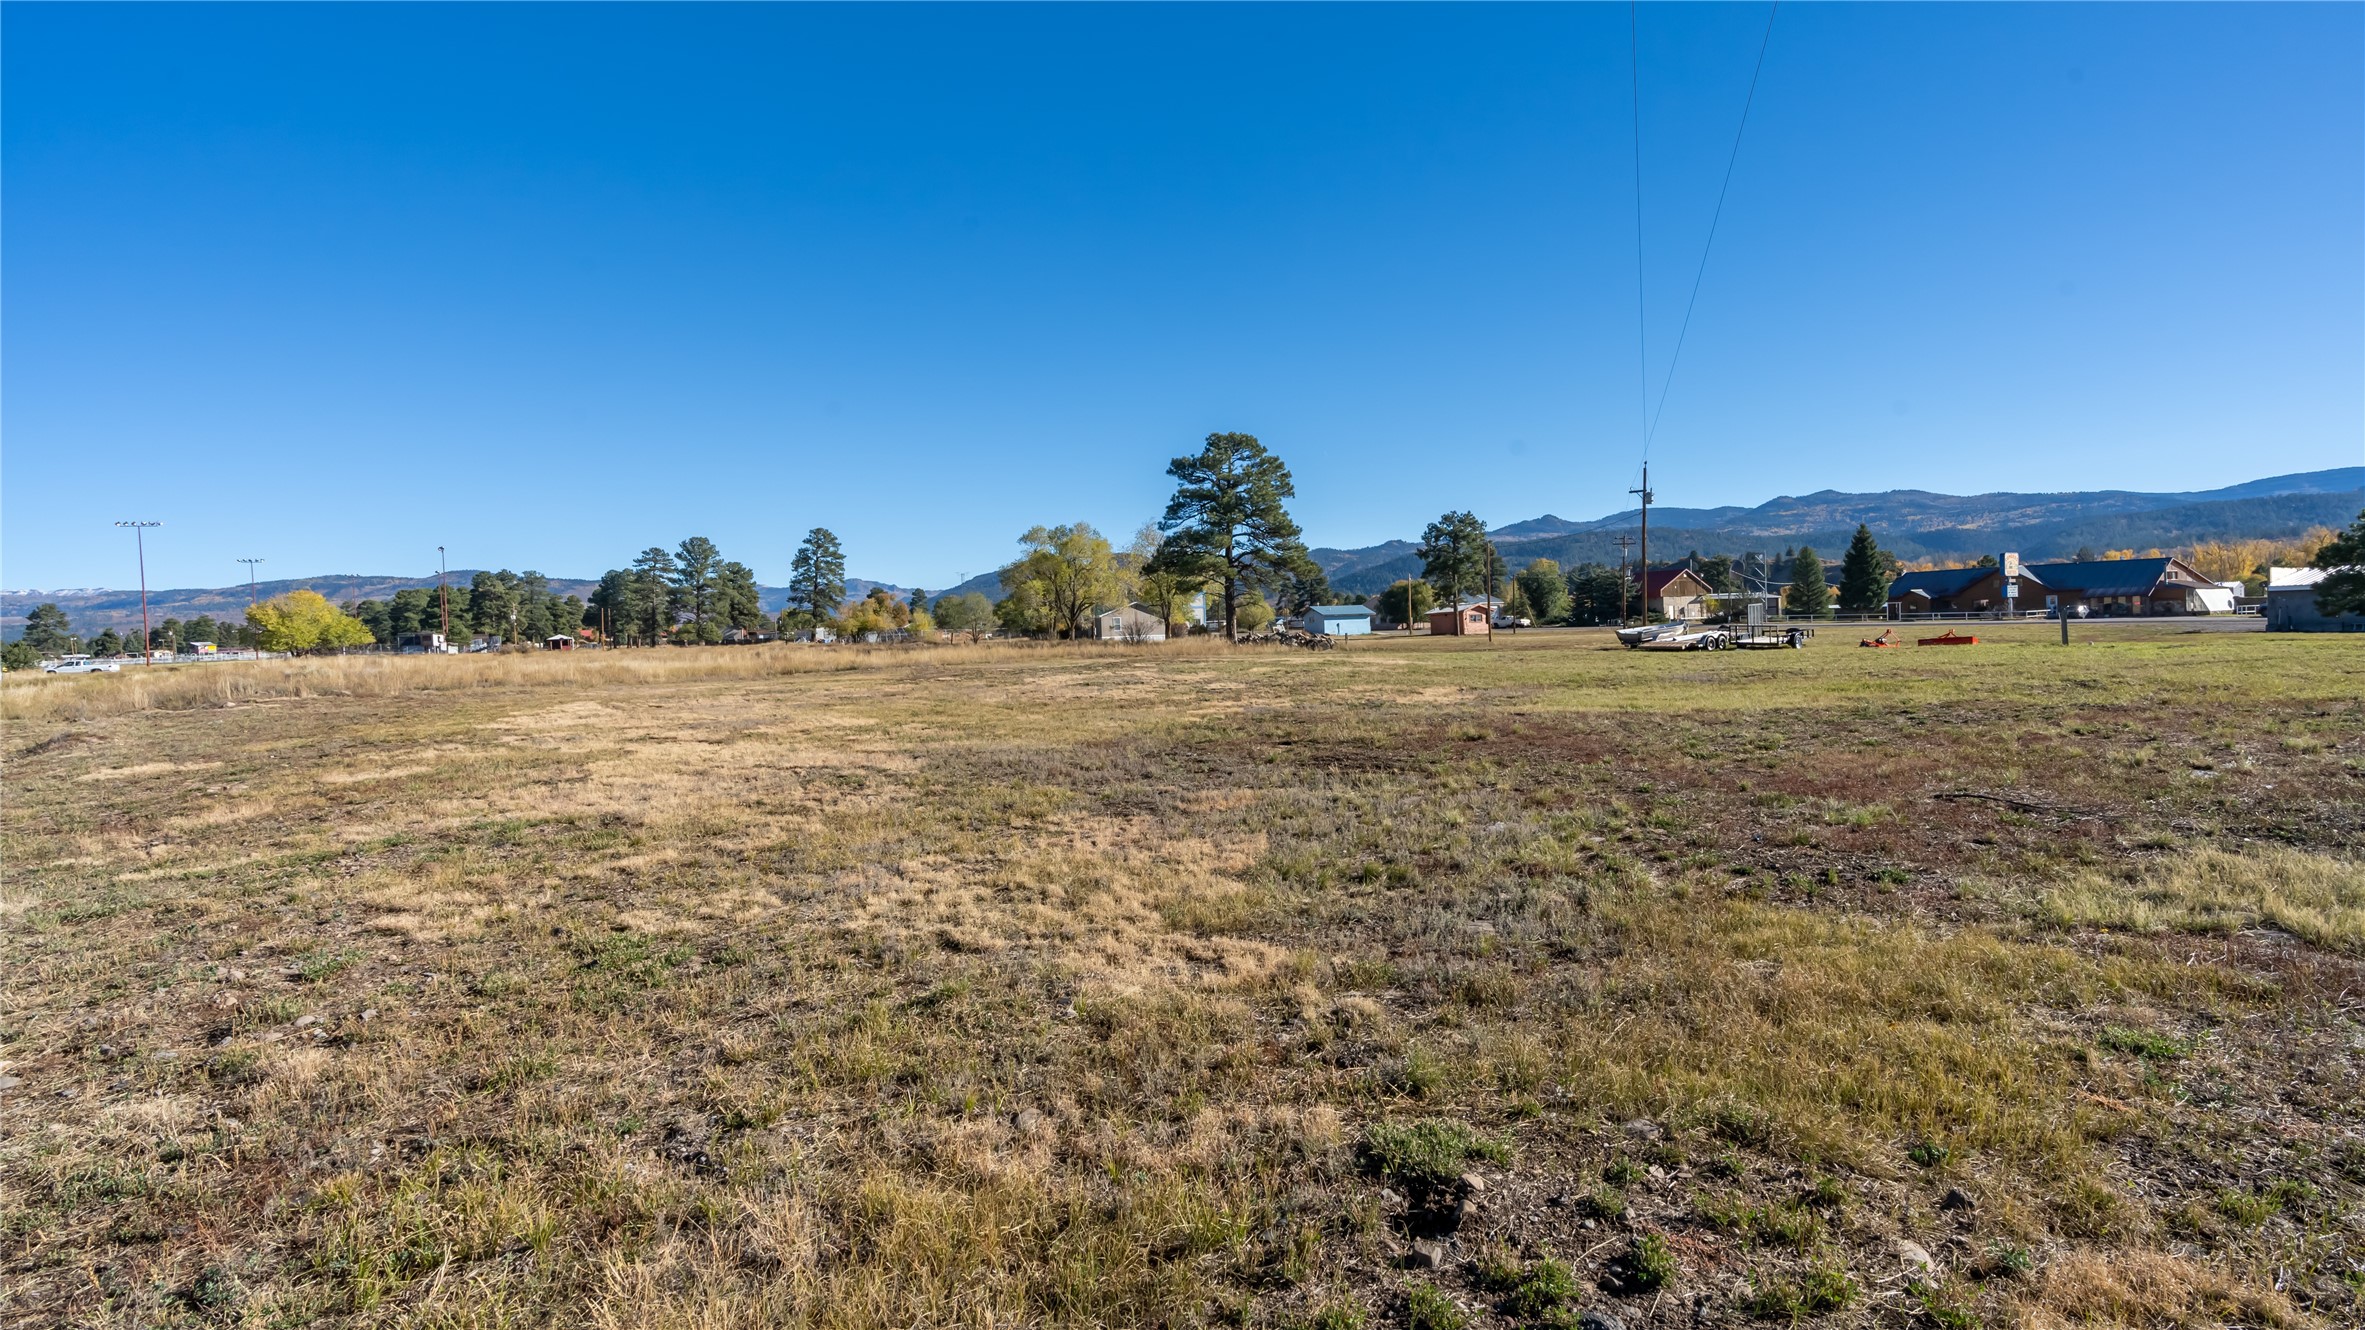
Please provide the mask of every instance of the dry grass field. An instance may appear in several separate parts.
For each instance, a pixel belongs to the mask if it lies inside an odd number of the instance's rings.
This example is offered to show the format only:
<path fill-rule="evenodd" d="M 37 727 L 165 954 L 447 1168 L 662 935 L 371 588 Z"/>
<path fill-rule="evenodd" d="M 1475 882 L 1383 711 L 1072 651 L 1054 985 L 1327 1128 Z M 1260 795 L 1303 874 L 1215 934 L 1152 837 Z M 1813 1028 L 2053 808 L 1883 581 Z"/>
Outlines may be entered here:
<path fill-rule="evenodd" d="M 1627 1325 L 2347 1327 L 2365 1322 L 2365 656 L 2357 640 L 2120 628 L 2064 650 L 2037 629 L 1970 650 L 1854 651 L 1833 631 L 1806 652 L 1643 655 L 1573 631 L 1498 642 L 1369 641 L 1335 654 L 1224 648 L 749 649 L 514 658 L 351 660 L 8 682 L 0 692 L 0 1326 L 1558 1326 L 1598 1308 Z"/>

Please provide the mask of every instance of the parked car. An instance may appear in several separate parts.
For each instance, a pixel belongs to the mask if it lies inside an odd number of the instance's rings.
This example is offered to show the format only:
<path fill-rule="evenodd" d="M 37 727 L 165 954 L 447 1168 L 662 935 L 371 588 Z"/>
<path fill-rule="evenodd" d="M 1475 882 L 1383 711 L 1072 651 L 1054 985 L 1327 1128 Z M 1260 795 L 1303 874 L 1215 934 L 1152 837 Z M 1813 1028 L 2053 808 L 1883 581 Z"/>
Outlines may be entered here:
<path fill-rule="evenodd" d="M 1498 612 L 1493 619 L 1493 626 L 1498 629 L 1517 629 L 1533 627 L 1532 620 L 1527 617 Z"/>
<path fill-rule="evenodd" d="M 43 672 L 57 674 L 78 674 L 100 672 L 120 672 L 120 665 L 117 661 L 97 659 L 86 655 L 70 655 L 43 665 Z"/>

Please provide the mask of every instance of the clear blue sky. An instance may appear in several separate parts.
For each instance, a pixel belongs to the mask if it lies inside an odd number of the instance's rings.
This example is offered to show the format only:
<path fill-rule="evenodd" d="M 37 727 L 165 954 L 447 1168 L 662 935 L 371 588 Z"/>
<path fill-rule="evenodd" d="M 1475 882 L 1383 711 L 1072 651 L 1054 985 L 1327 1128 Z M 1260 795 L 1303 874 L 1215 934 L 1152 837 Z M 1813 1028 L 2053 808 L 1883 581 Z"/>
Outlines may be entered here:
<path fill-rule="evenodd" d="M 1120 538 L 1163 506 L 1165 462 L 1213 429 L 1256 432 L 1293 466 L 1310 541 L 1359 546 L 1468 506 L 1492 523 L 1624 508 L 1640 445 L 1626 7 L 9 6 L 4 11 L 5 360 L 0 577 L 10 588 L 131 584 L 130 516 L 164 519 L 148 550 L 153 585 L 228 585 L 255 554 L 269 575 L 430 570 L 440 542 L 454 562 L 585 577 L 696 532 L 777 583 L 807 527 L 838 530 L 855 574 L 936 588 L 1005 560 L 1029 523 L 1087 519 Z M 2190 489 L 2365 460 L 2365 9 L 2257 5 L 1790 5 L 1779 16 L 1712 262 L 1652 456 L 1663 503 L 1746 503 L 1819 489 Z M 1654 377 L 1664 372 L 1766 16 L 1760 6 L 1654 6 L 1640 10 L 1645 250 Z"/>

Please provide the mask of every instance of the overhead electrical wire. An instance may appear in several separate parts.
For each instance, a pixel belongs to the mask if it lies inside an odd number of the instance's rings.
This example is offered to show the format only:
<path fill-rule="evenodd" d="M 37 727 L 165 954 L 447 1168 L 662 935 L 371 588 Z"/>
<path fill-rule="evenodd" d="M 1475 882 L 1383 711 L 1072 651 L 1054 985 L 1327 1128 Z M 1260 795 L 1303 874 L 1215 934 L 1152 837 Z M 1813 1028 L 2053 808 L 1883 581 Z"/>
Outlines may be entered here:
<path fill-rule="evenodd" d="M 1632 103 L 1635 245 L 1637 262 L 1638 371 L 1644 452 L 1646 457 L 1652 428 L 1648 382 L 1647 335 L 1641 171 L 1637 0 L 1630 0 L 1629 10 L 1630 62 L 1630 88 Z"/>
<path fill-rule="evenodd" d="M 1642 454 L 1645 463 L 1668 397 L 1701 288 L 1751 110 L 1780 2 L 1774 0 L 1769 12 L 1743 108 L 1691 292 L 1656 407 L 1650 406 L 1647 381 L 1647 355 L 1645 351 L 1644 388 L 1646 416 Z M 1630 1 L 1630 69 L 1634 92 L 1634 119 L 1636 203 L 1636 238 L 1638 273 L 1638 344 L 1642 341 L 1641 327 L 1642 253 L 1640 144 L 1639 137 L 1639 72 L 1634 29 L 1634 4 Z"/>

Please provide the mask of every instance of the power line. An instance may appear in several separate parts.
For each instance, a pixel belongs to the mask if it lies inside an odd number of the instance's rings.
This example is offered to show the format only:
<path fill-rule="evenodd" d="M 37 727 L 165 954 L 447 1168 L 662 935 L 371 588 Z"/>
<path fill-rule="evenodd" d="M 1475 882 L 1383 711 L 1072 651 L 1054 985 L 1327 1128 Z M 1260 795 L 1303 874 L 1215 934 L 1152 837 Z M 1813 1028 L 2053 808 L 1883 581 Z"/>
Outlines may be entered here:
<path fill-rule="evenodd" d="M 1656 410 L 1650 411 L 1645 434 L 1644 451 L 1646 459 L 1668 396 L 1708 261 L 1746 126 L 1780 1 L 1773 0 L 1749 88 L 1706 241 L 1675 348 Z M 1640 243 L 1639 232 L 1640 200 L 1639 147 L 1637 147 L 1637 169 L 1638 256 Z M 1637 112 L 1637 146 L 1639 142 L 1639 121 Z M 1647 382 L 1645 389 L 1647 410 Z"/>
<path fill-rule="evenodd" d="M 1646 458 L 1653 427 L 1648 386 L 1647 334 L 1640 138 L 1639 78 L 1637 2 L 1630 0 L 1630 89 L 1632 108 L 1635 239 L 1637 270 L 1638 371 L 1640 393 L 1641 423 L 1644 427 L 1643 447 Z"/>

